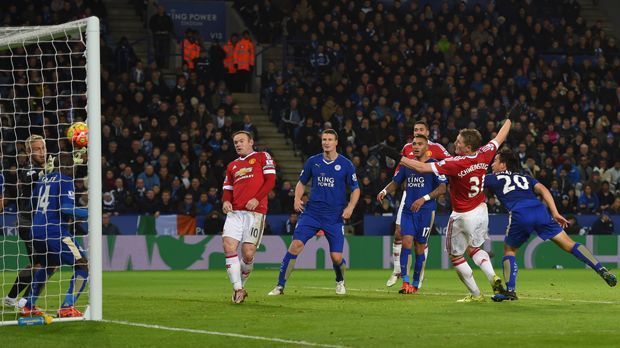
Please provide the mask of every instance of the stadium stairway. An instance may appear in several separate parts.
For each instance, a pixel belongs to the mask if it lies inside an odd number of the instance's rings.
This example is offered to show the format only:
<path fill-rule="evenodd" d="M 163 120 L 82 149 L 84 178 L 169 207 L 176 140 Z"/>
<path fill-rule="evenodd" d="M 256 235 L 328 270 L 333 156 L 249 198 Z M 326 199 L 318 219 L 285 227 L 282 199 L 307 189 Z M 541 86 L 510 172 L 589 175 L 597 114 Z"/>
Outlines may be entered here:
<path fill-rule="evenodd" d="M 150 33 L 144 27 L 144 23 L 136 13 L 132 4 L 127 1 L 111 0 L 104 0 L 108 13 L 108 17 L 109 31 L 113 41 L 110 46 L 114 49 L 123 36 L 127 37 L 132 46 L 137 57 L 147 63 L 147 46 Z"/>
<path fill-rule="evenodd" d="M 595 5 L 592 0 L 577 0 L 581 7 L 581 16 L 586 20 L 588 27 L 589 27 L 595 24 L 597 20 L 602 20 L 602 27 L 608 36 L 614 36 L 618 37 L 620 33 L 620 28 L 615 28 L 609 15 L 612 14 L 606 11 L 606 7 L 600 5 Z"/>
<path fill-rule="evenodd" d="M 267 112 L 261 109 L 259 99 L 259 95 L 255 93 L 233 93 L 233 99 L 239 106 L 242 112 L 251 116 L 253 124 L 258 128 L 259 138 L 258 144 L 267 147 L 272 153 L 278 165 L 278 169 L 283 180 L 291 181 L 293 185 L 297 182 L 299 174 L 303 166 L 303 164 L 300 157 L 296 157 L 291 144 L 287 145 L 283 134 L 278 132 L 277 128 L 269 119 Z"/>

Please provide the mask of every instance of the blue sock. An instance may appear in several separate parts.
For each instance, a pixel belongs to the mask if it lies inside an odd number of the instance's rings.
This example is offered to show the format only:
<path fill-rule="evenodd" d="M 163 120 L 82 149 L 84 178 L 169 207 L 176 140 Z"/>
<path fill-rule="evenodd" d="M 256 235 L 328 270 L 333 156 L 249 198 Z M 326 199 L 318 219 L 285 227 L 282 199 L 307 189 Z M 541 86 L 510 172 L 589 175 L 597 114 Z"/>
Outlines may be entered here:
<path fill-rule="evenodd" d="M 66 294 L 62 307 L 73 306 L 83 291 L 86 285 L 88 278 L 88 270 L 83 268 L 77 268 L 75 271 Z M 74 290 L 75 288 L 80 288 L 76 293 Z"/>
<path fill-rule="evenodd" d="M 409 283 L 409 279 L 408 270 L 410 269 L 411 265 L 411 248 L 407 248 L 403 247 L 400 255 L 401 275 L 402 278 L 404 283 Z"/>
<path fill-rule="evenodd" d="M 346 268 L 346 260 L 343 258 L 340 264 L 333 264 L 333 268 L 335 272 L 336 276 L 336 281 L 339 282 L 344 280 L 344 272 Z"/>
<path fill-rule="evenodd" d="M 416 256 L 413 275 L 413 280 L 412 285 L 416 287 L 416 288 L 419 287 L 421 273 L 425 262 L 426 258 L 424 253 L 421 254 Z"/>
<path fill-rule="evenodd" d="M 53 273 L 54 267 L 50 268 L 40 268 L 35 271 L 32 280 L 30 292 L 27 297 L 27 301 L 26 306 L 32 308 L 35 304 L 37 300 L 40 293 L 44 287 L 48 277 L 50 275 Z"/>
<path fill-rule="evenodd" d="M 278 281 L 278 285 L 284 287 L 289 276 L 293 269 L 296 262 L 297 256 L 298 255 L 294 255 L 287 251 L 282 261 L 279 273 Z"/>
<path fill-rule="evenodd" d="M 503 263 L 504 276 L 508 292 L 509 291 L 516 291 L 516 281 L 517 277 L 518 269 L 515 256 L 504 256 L 502 261 Z"/>
<path fill-rule="evenodd" d="M 601 263 L 599 262 L 585 246 L 579 243 L 575 243 L 571 251 L 574 256 L 589 266 L 596 271 L 599 271 L 602 267 Z"/>

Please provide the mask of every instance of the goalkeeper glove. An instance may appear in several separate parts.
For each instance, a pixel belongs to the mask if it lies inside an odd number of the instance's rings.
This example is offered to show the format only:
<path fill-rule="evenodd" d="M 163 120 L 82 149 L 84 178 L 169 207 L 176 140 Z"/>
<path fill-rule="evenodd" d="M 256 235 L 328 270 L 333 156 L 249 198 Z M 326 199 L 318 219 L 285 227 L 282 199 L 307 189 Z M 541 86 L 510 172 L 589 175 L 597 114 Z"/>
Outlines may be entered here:
<path fill-rule="evenodd" d="M 44 174 L 48 174 L 53 172 L 54 168 L 55 157 L 54 157 L 51 155 L 49 155 L 48 158 L 43 167 L 44 171 Z"/>
<path fill-rule="evenodd" d="M 87 154 L 87 148 L 85 147 L 83 147 L 79 149 L 74 151 L 73 154 L 73 160 L 75 164 L 83 164 L 85 160 L 83 156 Z"/>
<path fill-rule="evenodd" d="M 390 146 L 381 143 L 380 148 L 380 152 L 385 156 L 392 159 L 398 163 L 399 163 L 402 157 L 401 153 L 396 149 Z"/>

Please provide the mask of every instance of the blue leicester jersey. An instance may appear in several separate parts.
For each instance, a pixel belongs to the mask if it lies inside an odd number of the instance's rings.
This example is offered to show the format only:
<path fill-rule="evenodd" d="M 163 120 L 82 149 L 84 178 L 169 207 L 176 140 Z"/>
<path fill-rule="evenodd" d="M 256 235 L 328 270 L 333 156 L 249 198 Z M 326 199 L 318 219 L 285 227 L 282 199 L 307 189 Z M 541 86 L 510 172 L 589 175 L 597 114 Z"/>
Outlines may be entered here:
<path fill-rule="evenodd" d="M 4 177 L 2 173 L 0 173 L 0 196 L 3 195 L 4 195 Z"/>
<path fill-rule="evenodd" d="M 534 187 L 539 181 L 527 175 L 520 173 L 515 173 L 508 171 L 504 171 L 485 175 L 484 185 L 493 191 L 499 200 L 508 210 L 512 211 L 521 207 L 544 206 L 538 199 L 534 191 Z"/>
<path fill-rule="evenodd" d="M 33 220 L 32 234 L 35 239 L 58 238 L 71 235 L 63 222 L 61 214 L 69 212 L 72 213 L 75 211 L 75 191 L 73 179 L 59 173 L 51 173 L 46 175 L 36 184 L 34 193 L 38 196 L 36 209 L 34 213 Z"/>
<path fill-rule="evenodd" d="M 444 175 L 438 176 L 433 173 L 420 174 L 416 171 L 401 165 L 394 174 L 393 181 L 400 185 L 404 182 L 406 182 L 405 192 L 406 190 L 405 207 L 402 213 L 413 214 L 413 212 L 409 209 L 415 200 L 427 194 L 429 194 L 441 184 L 447 183 L 447 179 Z M 424 203 L 420 209 L 436 210 L 436 200 L 432 199 Z M 428 159 L 425 163 L 437 162 L 433 159 Z"/>
<path fill-rule="evenodd" d="M 329 214 L 340 215 L 347 204 L 347 187 L 352 191 L 359 187 L 354 166 L 351 161 L 340 154 L 334 161 L 327 161 L 322 153 L 310 157 L 306 162 L 299 178 L 300 182 L 305 185 L 312 178 L 312 184 L 310 192 L 310 198 L 305 210 L 322 214 Z"/>

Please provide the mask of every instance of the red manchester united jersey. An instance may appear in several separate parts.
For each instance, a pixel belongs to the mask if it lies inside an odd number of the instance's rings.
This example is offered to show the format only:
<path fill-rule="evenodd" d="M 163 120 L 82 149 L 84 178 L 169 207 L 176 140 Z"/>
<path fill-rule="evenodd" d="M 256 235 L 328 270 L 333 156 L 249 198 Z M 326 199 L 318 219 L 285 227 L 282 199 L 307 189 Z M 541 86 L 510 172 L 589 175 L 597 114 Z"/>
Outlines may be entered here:
<path fill-rule="evenodd" d="M 429 141 L 428 140 L 428 145 L 427 156 L 438 161 L 452 157 L 449 153 L 441 144 Z M 404 156 L 411 159 L 415 159 L 415 156 L 413 152 L 413 147 L 411 143 L 408 143 L 403 146 L 401 153 Z"/>
<path fill-rule="evenodd" d="M 441 144 L 428 141 L 428 145 L 427 156 L 432 159 L 439 161 L 451 157 L 449 153 Z M 401 150 L 401 154 L 407 158 L 412 159 L 416 158 L 413 151 L 413 147 L 411 143 L 406 143 Z M 395 174 L 400 168 L 400 164 L 398 164 L 395 170 Z"/>
<path fill-rule="evenodd" d="M 493 140 L 481 148 L 474 154 L 469 156 L 457 156 L 450 158 L 431 164 L 433 170 L 436 175 L 445 175 L 449 177 L 449 182 L 450 194 L 454 211 L 461 213 L 471 211 L 486 200 L 483 192 L 484 184 L 484 178 L 488 168 L 498 148 L 498 144 Z"/>
<path fill-rule="evenodd" d="M 233 210 L 247 210 L 245 207 L 248 201 L 255 197 L 265 182 L 265 175 L 276 175 L 275 166 L 275 162 L 267 152 L 254 152 L 244 157 L 240 157 L 228 164 L 226 171 L 226 176 L 223 185 L 223 190 L 233 190 L 233 195 L 232 202 Z M 264 214 L 267 214 L 267 195 L 260 200 L 259 204 L 254 211 Z"/>

